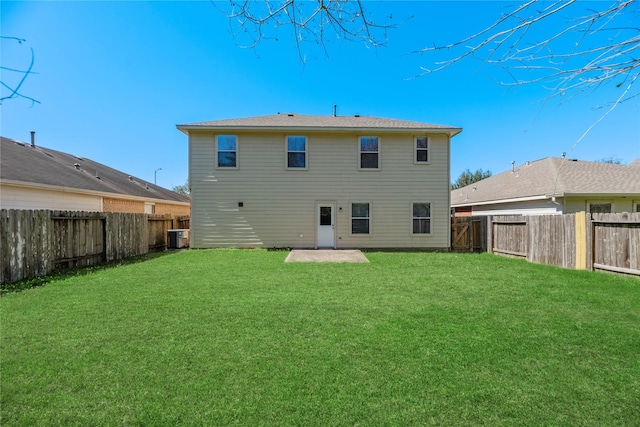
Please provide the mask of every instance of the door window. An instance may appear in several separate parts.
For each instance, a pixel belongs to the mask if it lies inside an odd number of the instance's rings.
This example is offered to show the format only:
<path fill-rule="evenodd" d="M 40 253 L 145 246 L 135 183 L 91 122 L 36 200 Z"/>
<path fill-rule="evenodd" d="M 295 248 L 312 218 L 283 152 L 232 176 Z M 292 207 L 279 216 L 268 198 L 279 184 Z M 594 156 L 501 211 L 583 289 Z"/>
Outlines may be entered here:
<path fill-rule="evenodd" d="M 320 209 L 320 225 L 323 226 L 331 226 L 332 224 L 332 212 L 331 214 L 332 209 L 331 206 L 321 206 Z"/>

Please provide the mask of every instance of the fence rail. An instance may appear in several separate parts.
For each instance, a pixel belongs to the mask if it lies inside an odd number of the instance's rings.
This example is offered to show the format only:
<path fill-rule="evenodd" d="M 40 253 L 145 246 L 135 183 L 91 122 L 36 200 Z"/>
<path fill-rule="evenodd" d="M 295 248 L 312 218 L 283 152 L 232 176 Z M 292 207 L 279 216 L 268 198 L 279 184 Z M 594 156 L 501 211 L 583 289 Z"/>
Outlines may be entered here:
<path fill-rule="evenodd" d="M 167 249 L 168 230 L 173 228 L 174 220 L 170 215 L 162 215 L 119 213 L 33 210 L 0 210 L 0 284 L 22 280 L 45 275 L 62 268 L 93 265 L 104 262 L 122 259 L 147 253 L 151 250 Z M 178 224 L 188 224 L 188 217 L 177 217 Z"/>

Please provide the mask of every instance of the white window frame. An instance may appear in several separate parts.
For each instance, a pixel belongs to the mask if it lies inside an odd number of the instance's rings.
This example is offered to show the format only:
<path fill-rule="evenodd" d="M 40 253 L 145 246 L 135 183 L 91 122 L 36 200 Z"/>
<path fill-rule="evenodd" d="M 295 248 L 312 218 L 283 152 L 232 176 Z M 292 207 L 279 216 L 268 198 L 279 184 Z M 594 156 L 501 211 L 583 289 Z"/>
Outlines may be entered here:
<path fill-rule="evenodd" d="M 640 213 L 640 200 L 634 200 L 632 203 L 632 212 L 635 213 Z"/>
<path fill-rule="evenodd" d="M 425 135 L 414 136 L 414 164 L 421 165 L 426 165 L 430 164 L 430 140 L 429 136 Z M 426 151 L 427 155 L 427 161 L 418 161 L 418 151 Z M 427 148 L 418 148 L 418 138 L 425 138 L 427 143 Z"/>
<path fill-rule="evenodd" d="M 215 165 L 216 169 L 227 170 L 234 170 L 239 168 L 239 139 L 237 135 L 227 134 L 216 135 L 215 144 Z M 220 166 L 218 154 L 220 152 L 235 152 L 235 166 Z M 231 136 L 235 138 L 235 144 L 236 142 L 235 150 L 219 150 L 218 145 L 219 147 L 219 137 L 227 137 Z"/>
<path fill-rule="evenodd" d="M 308 137 L 305 135 L 287 135 L 285 138 L 285 169 L 295 171 L 308 170 L 308 152 L 309 148 L 308 141 Z M 299 137 L 304 138 L 305 142 L 304 158 L 305 166 L 303 167 L 289 167 L 288 157 L 289 153 L 301 153 L 302 151 L 289 150 L 288 141 L 290 137 Z"/>
<path fill-rule="evenodd" d="M 350 225 L 349 223 L 350 236 L 357 237 L 368 237 L 372 236 L 372 203 L 367 201 L 358 201 L 350 203 Z M 353 219 L 365 219 L 369 221 L 368 233 L 353 233 Z M 354 218 L 353 213 L 353 204 L 368 204 L 368 217 L 356 217 Z"/>
<path fill-rule="evenodd" d="M 358 170 L 363 171 L 377 171 L 381 170 L 381 139 L 379 136 L 371 135 L 363 135 L 358 137 Z M 372 168 L 362 167 L 362 153 L 376 153 L 378 157 L 378 164 L 377 168 Z M 361 151 L 362 145 L 362 138 L 377 138 L 377 152 L 367 151 Z"/>
<path fill-rule="evenodd" d="M 591 214 L 591 205 L 602 204 L 607 204 L 611 205 L 611 213 L 615 213 L 614 206 L 614 202 L 611 200 L 587 200 L 586 212 Z"/>
<path fill-rule="evenodd" d="M 425 201 L 417 201 L 410 204 L 410 216 L 411 214 L 410 229 L 411 235 L 417 237 L 424 237 L 431 236 L 433 232 L 433 203 Z M 423 219 L 428 218 L 429 220 L 429 233 L 414 233 L 414 228 L 413 223 L 415 219 Z M 415 203 L 416 204 L 425 204 L 429 205 L 429 210 L 430 216 L 428 217 L 415 217 L 413 213 Z"/>

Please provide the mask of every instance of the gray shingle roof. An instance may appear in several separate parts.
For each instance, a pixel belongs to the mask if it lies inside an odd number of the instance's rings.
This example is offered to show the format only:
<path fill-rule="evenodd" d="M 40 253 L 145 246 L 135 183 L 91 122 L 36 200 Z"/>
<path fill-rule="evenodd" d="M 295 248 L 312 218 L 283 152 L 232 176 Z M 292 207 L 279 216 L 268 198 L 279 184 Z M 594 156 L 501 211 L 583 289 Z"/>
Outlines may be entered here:
<path fill-rule="evenodd" d="M 596 195 L 596 194 L 611 195 L 621 194 L 640 195 L 640 162 L 634 162 L 628 165 L 620 165 L 597 162 L 549 157 L 517 166 L 515 168 L 451 192 L 451 206 L 465 206 L 488 202 L 539 196 L 561 196 L 573 194 Z"/>
<path fill-rule="evenodd" d="M 365 116 L 326 116 L 304 115 L 292 113 L 280 114 L 241 118 L 211 121 L 177 125 L 178 129 L 185 131 L 196 129 L 291 129 L 324 130 L 365 130 L 430 131 L 439 130 L 454 135 L 458 133 L 463 129 L 456 127 L 403 120 Z"/>
<path fill-rule="evenodd" d="M 66 153 L 38 146 L 34 147 L 28 144 L 0 136 L 0 179 L 6 180 L 48 185 L 122 195 L 125 195 L 179 202 L 190 202 L 189 198 L 180 194 L 137 178 L 114 169 L 86 158 L 77 157 Z"/>

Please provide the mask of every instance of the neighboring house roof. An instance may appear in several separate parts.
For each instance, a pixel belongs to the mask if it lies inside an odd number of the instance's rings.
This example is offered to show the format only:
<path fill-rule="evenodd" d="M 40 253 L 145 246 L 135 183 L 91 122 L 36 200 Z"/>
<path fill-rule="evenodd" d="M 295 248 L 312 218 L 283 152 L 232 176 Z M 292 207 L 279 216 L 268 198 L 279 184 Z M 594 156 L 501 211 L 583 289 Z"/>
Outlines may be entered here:
<path fill-rule="evenodd" d="M 0 158 L 0 181 L 10 183 L 27 183 L 39 185 L 61 187 L 95 192 L 187 203 L 191 202 L 189 198 L 175 192 L 147 182 L 86 158 L 79 157 L 58 151 L 17 141 L 0 136 L 1 145 Z"/>
<path fill-rule="evenodd" d="M 239 130 L 243 129 L 252 130 L 275 130 L 279 129 L 316 130 L 353 130 L 366 131 L 383 130 L 406 131 L 439 131 L 453 136 L 461 132 L 461 128 L 449 126 L 368 116 L 325 116 L 303 115 L 291 113 L 279 114 L 244 118 L 211 121 L 177 125 L 178 129 L 186 133 L 190 130 L 205 130 L 216 129 L 221 130 L 230 129 Z"/>
<path fill-rule="evenodd" d="M 640 162 L 636 160 L 632 164 L 622 165 L 598 162 L 548 157 L 543 159 L 523 164 L 506 171 L 451 192 L 451 203 L 453 207 L 485 204 L 508 201 L 549 198 L 553 196 L 561 197 L 569 195 L 616 195 L 629 194 L 640 195 Z"/>

